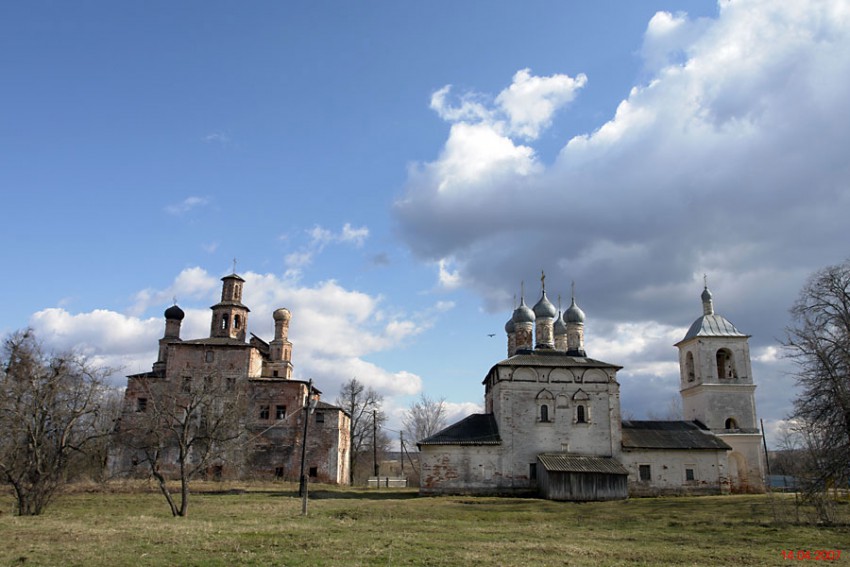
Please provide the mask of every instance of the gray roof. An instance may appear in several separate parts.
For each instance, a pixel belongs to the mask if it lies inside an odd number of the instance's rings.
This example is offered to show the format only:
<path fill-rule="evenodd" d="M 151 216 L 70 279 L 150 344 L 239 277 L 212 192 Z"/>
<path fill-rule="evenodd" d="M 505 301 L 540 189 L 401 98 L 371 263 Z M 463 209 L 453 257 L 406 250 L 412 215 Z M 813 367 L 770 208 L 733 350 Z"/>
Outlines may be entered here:
<path fill-rule="evenodd" d="M 568 453 L 544 453 L 538 455 L 537 458 L 548 472 L 570 472 L 593 473 L 628 475 L 628 470 L 620 463 L 614 459 L 609 457 L 592 457 L 576 455 Z"/>
<path fill-rule="evenodd" d="M 731 450 L 731 447 L 707 430 L 701 423 L 694 421 L 647 421 L 627 420 L 622 422 L 622 448 L 627 449 L 703 450 Z"/>
<path fill-rule="evenodd" d="M 417 445 L 497 445 L 501 443 L 497 424 L 493 414 L 472 414 L 462 420 L 423 440 L 418 441 Z"/>
<path fill-rule="evenodd" d="M 690 327 L 682 341 L 684 341 L 701 336 L 726 337 L 724 336 L 745 337 L 748 336 L 737 330 L 733 324 L 723 317 L 715 314 L 704 315 L 695 320 Z"/>
<path fill-rule="evenodd" d="M 532 351 L 520 351 L 510 358 L 500 361 L 496 366 L 502 365 L 507 366 L 543 366 L 576 367 L 612 368 L 621 369 L 622 367 L 593 359 L 585 357 L 580 357 L 568 355 L 563 351 L 559 351 L 551 349 L 536 349 Z"/>

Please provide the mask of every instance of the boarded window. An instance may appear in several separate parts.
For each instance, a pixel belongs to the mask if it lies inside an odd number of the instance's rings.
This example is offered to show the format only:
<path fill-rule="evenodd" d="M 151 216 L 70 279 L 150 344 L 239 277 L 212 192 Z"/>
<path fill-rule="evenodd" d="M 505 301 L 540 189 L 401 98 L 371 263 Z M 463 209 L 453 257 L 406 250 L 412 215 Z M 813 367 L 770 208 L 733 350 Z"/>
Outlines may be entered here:
<path fill-rule="evenodd" d="M 651 481 L 651 469 L 650 465 L 639 465 L 639 477 L 640 481 Z"/>

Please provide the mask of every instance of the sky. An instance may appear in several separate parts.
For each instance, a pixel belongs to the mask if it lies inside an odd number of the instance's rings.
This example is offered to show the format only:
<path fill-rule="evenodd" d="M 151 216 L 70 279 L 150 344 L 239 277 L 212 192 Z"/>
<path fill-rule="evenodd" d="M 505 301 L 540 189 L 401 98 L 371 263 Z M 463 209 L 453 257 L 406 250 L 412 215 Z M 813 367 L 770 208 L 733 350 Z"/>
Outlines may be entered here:
<path fill-rule="evenodd" d="M 791 306 L 810 273 L 848 258 L 846 213 L 850 210 L 850 5 L 842 1 L 776 2 L 772 0 L 601 2 L 502 1 L 364 2 L 69 2 L 36 0 L 0 3 L 0 184 L 5 219 L 0 228 L 4 298 L 0 334 L 31 326 L 50 349 L 77 349 L 113 371 L 110 381 L 121 388 L 127 374 L 149 370 L 164 329 L 163 311 L 175 301 L 187 312 L 182 338 L 208 337 L 210 306 L 218 301 L 222 276 L 235 271 L 246 279 L 244 301 L 251 310 L 248 330 L 270 341 L 274 308 L 290 308 L 295 378 L 313 379 L 329 401 L 352 376 L 383 394 L 391 428 L 418 395 L 446 399 L 452 420 L 482 409 L 484 375 L 507 354 L 504 327 L 521 292 L 531 305 L 540 297 L 541 271 L 550 297 L 568 305 L 572 285 L 585 314 L 588 356 L 624 367 L 619 376 L 623 413 L 632 418 L 667 417 L 678 396 L 678 341 L 702 311 L 700 295 L 707 280 L 717 311 L 750 336 L 757 408 L 772 446 L 792 408 L 795 371 L 780 349 Z"/>

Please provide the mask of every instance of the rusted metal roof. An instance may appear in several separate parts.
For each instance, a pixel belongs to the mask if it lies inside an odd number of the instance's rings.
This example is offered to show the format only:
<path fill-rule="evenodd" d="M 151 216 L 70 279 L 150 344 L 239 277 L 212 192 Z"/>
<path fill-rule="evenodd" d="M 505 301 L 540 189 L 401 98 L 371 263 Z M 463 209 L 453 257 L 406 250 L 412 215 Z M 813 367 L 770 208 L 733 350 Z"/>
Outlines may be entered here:
<path fill-rule="evenodd" d="M 699 422 L 681 421 L 647 421 L 627 420 L 622 422 L 622 448 L 627 449 L 656 449 L 679 450 L 731 450 L 730 446 L 707 430 Z"/>
<path fill-rule="evenodd" d="M 593 457 L 577 455 L 569 453 L 544 453 L 536 456 L 547 472 L 571 472 L 628 475 L 628 471 L 623 465 L 613 458 L 607 457 Z"/>
<path fill-rule="evenodd" d="M 499 445 L 501 442 L 496 421 L 493 414 L 473 414 L 425 439 L 417 442 L 417 445 Z"/>

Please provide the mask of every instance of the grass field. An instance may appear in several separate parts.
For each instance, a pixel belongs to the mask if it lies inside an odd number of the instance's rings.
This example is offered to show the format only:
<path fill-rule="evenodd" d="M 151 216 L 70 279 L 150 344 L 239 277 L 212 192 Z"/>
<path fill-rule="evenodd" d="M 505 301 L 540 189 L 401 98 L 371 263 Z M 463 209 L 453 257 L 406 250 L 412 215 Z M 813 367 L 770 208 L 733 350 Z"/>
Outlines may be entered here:
<path fill-rule="evenodd" d="M 41 517 L 14 517 L 11 497 L 0 497 L 0 565 L 57 565 L 113 566 L 177 565 L 220 566 L 243 565 L 391 566 L 400 565 L 456 566 L 461 565 L 773 565 L 804 564 L 810 561 L 783 559 L 782 551 L 842 550 L 841 559 L 826 563 L 850 564 L 850 527 L 826 527 L 797 524 L 791 496 L 743 496 L 640 499 L 603 503 L 559 503 L 542 500 L 480 497 L 418 497 L 413 490 L 372 491 L 313 487 L 308 517 L 300 516 L 301 502 L 291 484 L 248 485 L 243 493 L 227 493 L 228 486 L 200 483 L 193 488 L 188 518 L 172 518 L 162 496 L 141 486 L 130 490 L 121 485 L 91 492 L 78 489 L 59 497 Z M 850 505 L 841 504 L 844 519 Z"/>

